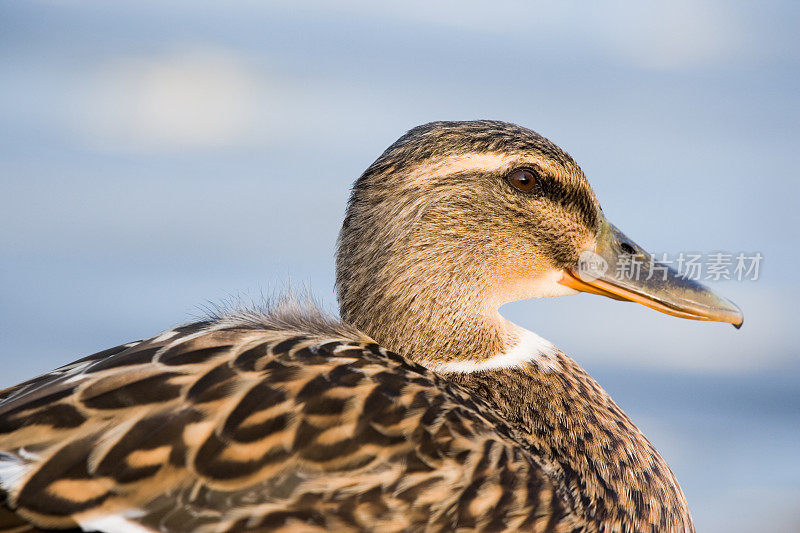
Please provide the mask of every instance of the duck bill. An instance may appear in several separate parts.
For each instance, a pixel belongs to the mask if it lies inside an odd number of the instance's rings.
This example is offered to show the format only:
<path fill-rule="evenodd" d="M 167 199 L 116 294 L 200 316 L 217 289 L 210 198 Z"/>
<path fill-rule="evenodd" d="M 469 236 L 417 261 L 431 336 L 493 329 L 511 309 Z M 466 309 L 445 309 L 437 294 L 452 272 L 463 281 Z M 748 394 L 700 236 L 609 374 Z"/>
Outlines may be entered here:
<path fill-rule="evenodd" d="M 577 265 L 565 269 L 560 283 L 575 290 L 597 294 L 620 300 L 633 301 L 667 314 L 683 318 L 731 323 L 738 329 L 743 324 L 743 314 L 735 304 L 718 295 L 699 282 L 681 275 L 670 265 L 656 260 L 609 222 L 603 221 L 595 249 L 584 251 Z"/>

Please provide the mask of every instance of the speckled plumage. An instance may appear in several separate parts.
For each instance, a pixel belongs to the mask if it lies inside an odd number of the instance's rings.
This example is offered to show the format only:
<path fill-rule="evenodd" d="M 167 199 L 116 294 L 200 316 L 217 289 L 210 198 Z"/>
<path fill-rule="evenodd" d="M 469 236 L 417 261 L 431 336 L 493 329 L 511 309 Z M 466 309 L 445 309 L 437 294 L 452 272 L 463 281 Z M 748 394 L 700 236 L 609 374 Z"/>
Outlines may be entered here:
<path fill-rule="evenodd" d="M 536 354 L 518 367 L 437 375 L 422 364 L 490 360 L 519 341 L 520 330 L 500 317 L 495 308 L 510 299 L 535 295 L 521 282 L 530 281 L 541 296 L 555 291 L 547 273 L 569 264 L 596 233 L 601 208 L 578 166 L 558 147 L 529 130 L 496 121 L 459 123 L 433 123 L 413 130 L 388 149 L 356 183 L 338 245 L 337 284 L 343 321 L 334 320 L 309 307 L 233 312 L 96 354 L 0 393 L 0 531 L 37 531 L 44 528 L 168 531 L 421 531 L 692 532 L 693 527 L 683 494 L 671 471 L 646 438 L 597 383 L 564 353 Z M 517 166 L 537 169 L 537 195 L 519 196 L 502 177 Z"/>
<path fill-rule="evenodd" d="M 217 329 L 201 325 L 184 327 L 166 341 L 142 341 L 87 358 L 85 364 L 4 392 L 0 448 L 21 458 L 38 455 L 21 491 L 10 493 L 8 502 L 21 516 L 54 526 L 75 526 L 72 516 L 83 512 L 112 513 L 135 508 L 137 522 L 152 528 L 204 531 L 236 531 L 255 526 L 268 528 L 402 531 L 411 528 L 450 530 L 460 527 L 570 531 L 578 524 L 561 503 L 553 482 L 512 429 L 493 413 L 488 404 L 473 400 L 464 389 L 368 341 L 287 335 L 255 327 Z"/>

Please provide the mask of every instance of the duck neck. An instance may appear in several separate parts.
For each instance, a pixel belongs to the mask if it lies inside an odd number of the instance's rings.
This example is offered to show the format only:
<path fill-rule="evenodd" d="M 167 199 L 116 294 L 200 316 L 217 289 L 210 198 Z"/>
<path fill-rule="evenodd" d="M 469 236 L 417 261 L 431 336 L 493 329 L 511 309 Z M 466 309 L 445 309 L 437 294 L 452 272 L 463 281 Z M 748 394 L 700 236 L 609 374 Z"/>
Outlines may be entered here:
<path fill-rule="evenodd" d="M 588 520 L 603 526 L 608 531 L 694 531 L 684 496 L 672 472 L 652 445 L 602 388 L 581 367 L 559 351 L 551 358 L 549 366 L 537 364 L 536 360 L 510 368 L 503 368 L 480 372 L 453 372 L 445 375 L 449 380 L 464 387 L 476 398 L 482 398 L 516 430 L 525 447 L 546 463 L 546 467 L 564 489 L 563 496 Z"/>
<path fill-rule="evenodd" d="M 492 368 L 498 365 L 509 366 L 529 358 L 533 350 L 555 350 L 548 342 L 504 319 L 494 306 L 487 303 L 484 284 L 476 276 L 466 281 L 445 272 L 421 272 L 414 268 L 396 271 L 390 276 L 377 273 L 368 277 L 359 277 L 344 283 L 340 277 L 339 290 L 342 318 L 366 333 L 381 345 L 436 371 L 467 371 L 479 368 Z M 522 344 L 528 349 L 524 354 L 514 349 Z"/>

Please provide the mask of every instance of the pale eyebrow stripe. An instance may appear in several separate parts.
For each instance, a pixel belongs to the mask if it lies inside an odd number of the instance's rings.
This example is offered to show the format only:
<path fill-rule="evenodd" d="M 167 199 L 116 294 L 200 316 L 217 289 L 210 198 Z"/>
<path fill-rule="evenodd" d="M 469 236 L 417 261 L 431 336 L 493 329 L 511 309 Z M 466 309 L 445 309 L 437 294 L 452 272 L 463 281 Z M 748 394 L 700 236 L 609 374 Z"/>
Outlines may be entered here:
<path fill-rule="evenodd" d="M 468 172 L 495 172 L 509 170 L 517 166 L 537 166 L 548 171 L 554 171 L 550 161 L 540 158 L 533 159 L 533 153 L 523 159 L 520 154 L 501 152 L 470 152 L 446 156 L 435 156 L 415 164 L 400 172 L 407 184 L 412 185 L 429 179 L 433 176 L 442 177 L 453 174 Z"/>

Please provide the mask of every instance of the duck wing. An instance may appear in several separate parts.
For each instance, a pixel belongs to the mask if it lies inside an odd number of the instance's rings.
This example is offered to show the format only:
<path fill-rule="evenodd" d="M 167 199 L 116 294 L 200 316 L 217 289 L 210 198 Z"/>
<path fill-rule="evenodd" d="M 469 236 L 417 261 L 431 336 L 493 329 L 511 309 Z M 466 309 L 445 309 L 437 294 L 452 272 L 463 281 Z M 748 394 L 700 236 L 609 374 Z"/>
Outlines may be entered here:
<path fill-rule="evenodd" d="M 562 489 L 539 459 L 523 448 L 507 424 L 458 386 L 359 335 L 340 336 L 246 327 L 219 327 L 198 323 L 93 355 L 0 393 L 0 532 L 71 528 L 108 531 L 380 530 L 384 531 L 477 529 L 492 530 L 571 531 L 582 525 L 568 506 Z"/>

